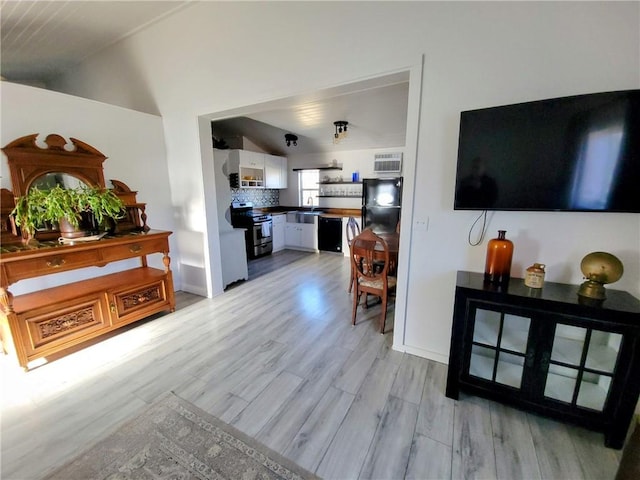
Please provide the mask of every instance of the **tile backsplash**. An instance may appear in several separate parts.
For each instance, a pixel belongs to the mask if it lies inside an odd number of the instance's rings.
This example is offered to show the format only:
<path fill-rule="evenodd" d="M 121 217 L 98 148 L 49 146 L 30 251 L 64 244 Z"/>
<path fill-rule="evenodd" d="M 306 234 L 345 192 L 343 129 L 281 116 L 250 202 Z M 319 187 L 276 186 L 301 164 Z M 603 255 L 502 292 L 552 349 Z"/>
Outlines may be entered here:
<path fill-rule="evenodd" d="M 279 206 L 279 189 L 257 189 L 235 188 L 231 188 L 231 202 L 253 202 L 255 207 L 264 207 Z"/>

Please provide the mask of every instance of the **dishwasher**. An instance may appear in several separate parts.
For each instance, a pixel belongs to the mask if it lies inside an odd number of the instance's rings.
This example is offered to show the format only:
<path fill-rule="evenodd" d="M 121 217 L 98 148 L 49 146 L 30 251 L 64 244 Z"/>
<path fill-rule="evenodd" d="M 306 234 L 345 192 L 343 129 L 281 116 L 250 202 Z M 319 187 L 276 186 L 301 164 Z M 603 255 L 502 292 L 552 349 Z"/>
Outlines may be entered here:
<path fill-rule="evenodd" d="M 318 249 L 322 251 L 337 252 L 342 253 L 342 218 L 326 217 L 321 216 L 318 220 Z"/>

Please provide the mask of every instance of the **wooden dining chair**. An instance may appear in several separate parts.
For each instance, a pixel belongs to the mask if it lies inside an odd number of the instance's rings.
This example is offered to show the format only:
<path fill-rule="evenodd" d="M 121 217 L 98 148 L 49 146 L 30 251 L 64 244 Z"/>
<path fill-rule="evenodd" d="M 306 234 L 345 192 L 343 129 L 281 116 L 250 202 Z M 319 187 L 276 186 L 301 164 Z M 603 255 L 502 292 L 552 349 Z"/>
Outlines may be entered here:
<path fill-rule="evenodd" d="M 354 238 L 361 233 L 360 227 L 355 218 L 350 216 L 346 224 L 346 237 L 349 248 Z M 350 294 L 352 291 L 353 284 L 355 277 L 353 267 L 351 267 L 350 280 L 348 291 Z"/>
<path fill-rule="evenodd" d="M 368 295 L 372 295 L 381 299 L 382 307 L 380 326 L 380 332 L 384 334 L 387 311 L 387 305 L 389 294 L 396 286 L 396 277 L 388 275 L 389 267 L 389 249 L 387 243 L 370 229 L 366 229 L 353 239 L 350 248 L 351 263 L 355 276 L 353 283 L 355 289 L 353 302 L 352 325 L 356 324 L 357 307 L 364 293 L 363 308 L 367 308 Z"/>

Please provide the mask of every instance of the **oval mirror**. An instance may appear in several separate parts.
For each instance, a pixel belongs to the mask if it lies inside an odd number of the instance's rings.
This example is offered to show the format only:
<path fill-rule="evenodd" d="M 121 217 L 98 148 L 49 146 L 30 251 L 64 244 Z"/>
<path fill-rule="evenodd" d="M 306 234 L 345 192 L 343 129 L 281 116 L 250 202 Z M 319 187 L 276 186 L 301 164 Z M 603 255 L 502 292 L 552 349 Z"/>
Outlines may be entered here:
<path fill-rule="evenodd" d="M 36 186 L 40 190 L 51 190 L 57 185 L 63 188 L 73 189 L 78 187 L 87 186 L 85 182 L 75 176 L 62 172 L 51 172 L 43 175 L 34 180 L 29 188 Z"/>

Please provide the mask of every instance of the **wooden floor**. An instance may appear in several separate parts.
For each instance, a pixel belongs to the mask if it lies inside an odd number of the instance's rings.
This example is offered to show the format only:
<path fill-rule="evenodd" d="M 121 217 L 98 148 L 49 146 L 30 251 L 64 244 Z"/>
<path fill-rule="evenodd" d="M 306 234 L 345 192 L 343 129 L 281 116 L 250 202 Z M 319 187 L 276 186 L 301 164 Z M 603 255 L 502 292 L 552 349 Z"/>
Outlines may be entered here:
<path fill-rule="evenodd" d="M 261 274 L 212 300 L 179 293 L 178 311 L 142 323 L 90 347 L 25 373 L 4 357 L 0 361 L 2 376 L 1 479 L 37 479 L 104 437 L 170 390 L 245 432 L 322 477 L 340 479 L 364 478 L 467 479 L 612 479 L 619 460 L 619 451 L 604 448 L 602 435 L 546 419 L 474 397 L 453 401 L 444 396 L 446 365 L 391 350 L 392 333 L 377 333 L 378 305 L 359 315 L 356 327 L 350 325 L 352 298 L 346 291 L 349 267 L 346 257 L 324 254 L 292 255 L 287 266 Z M 286 252 L 273 257 L 273 262 L 285 262 Z M 388 326 L 393 325 L 392 307 Z"/>

